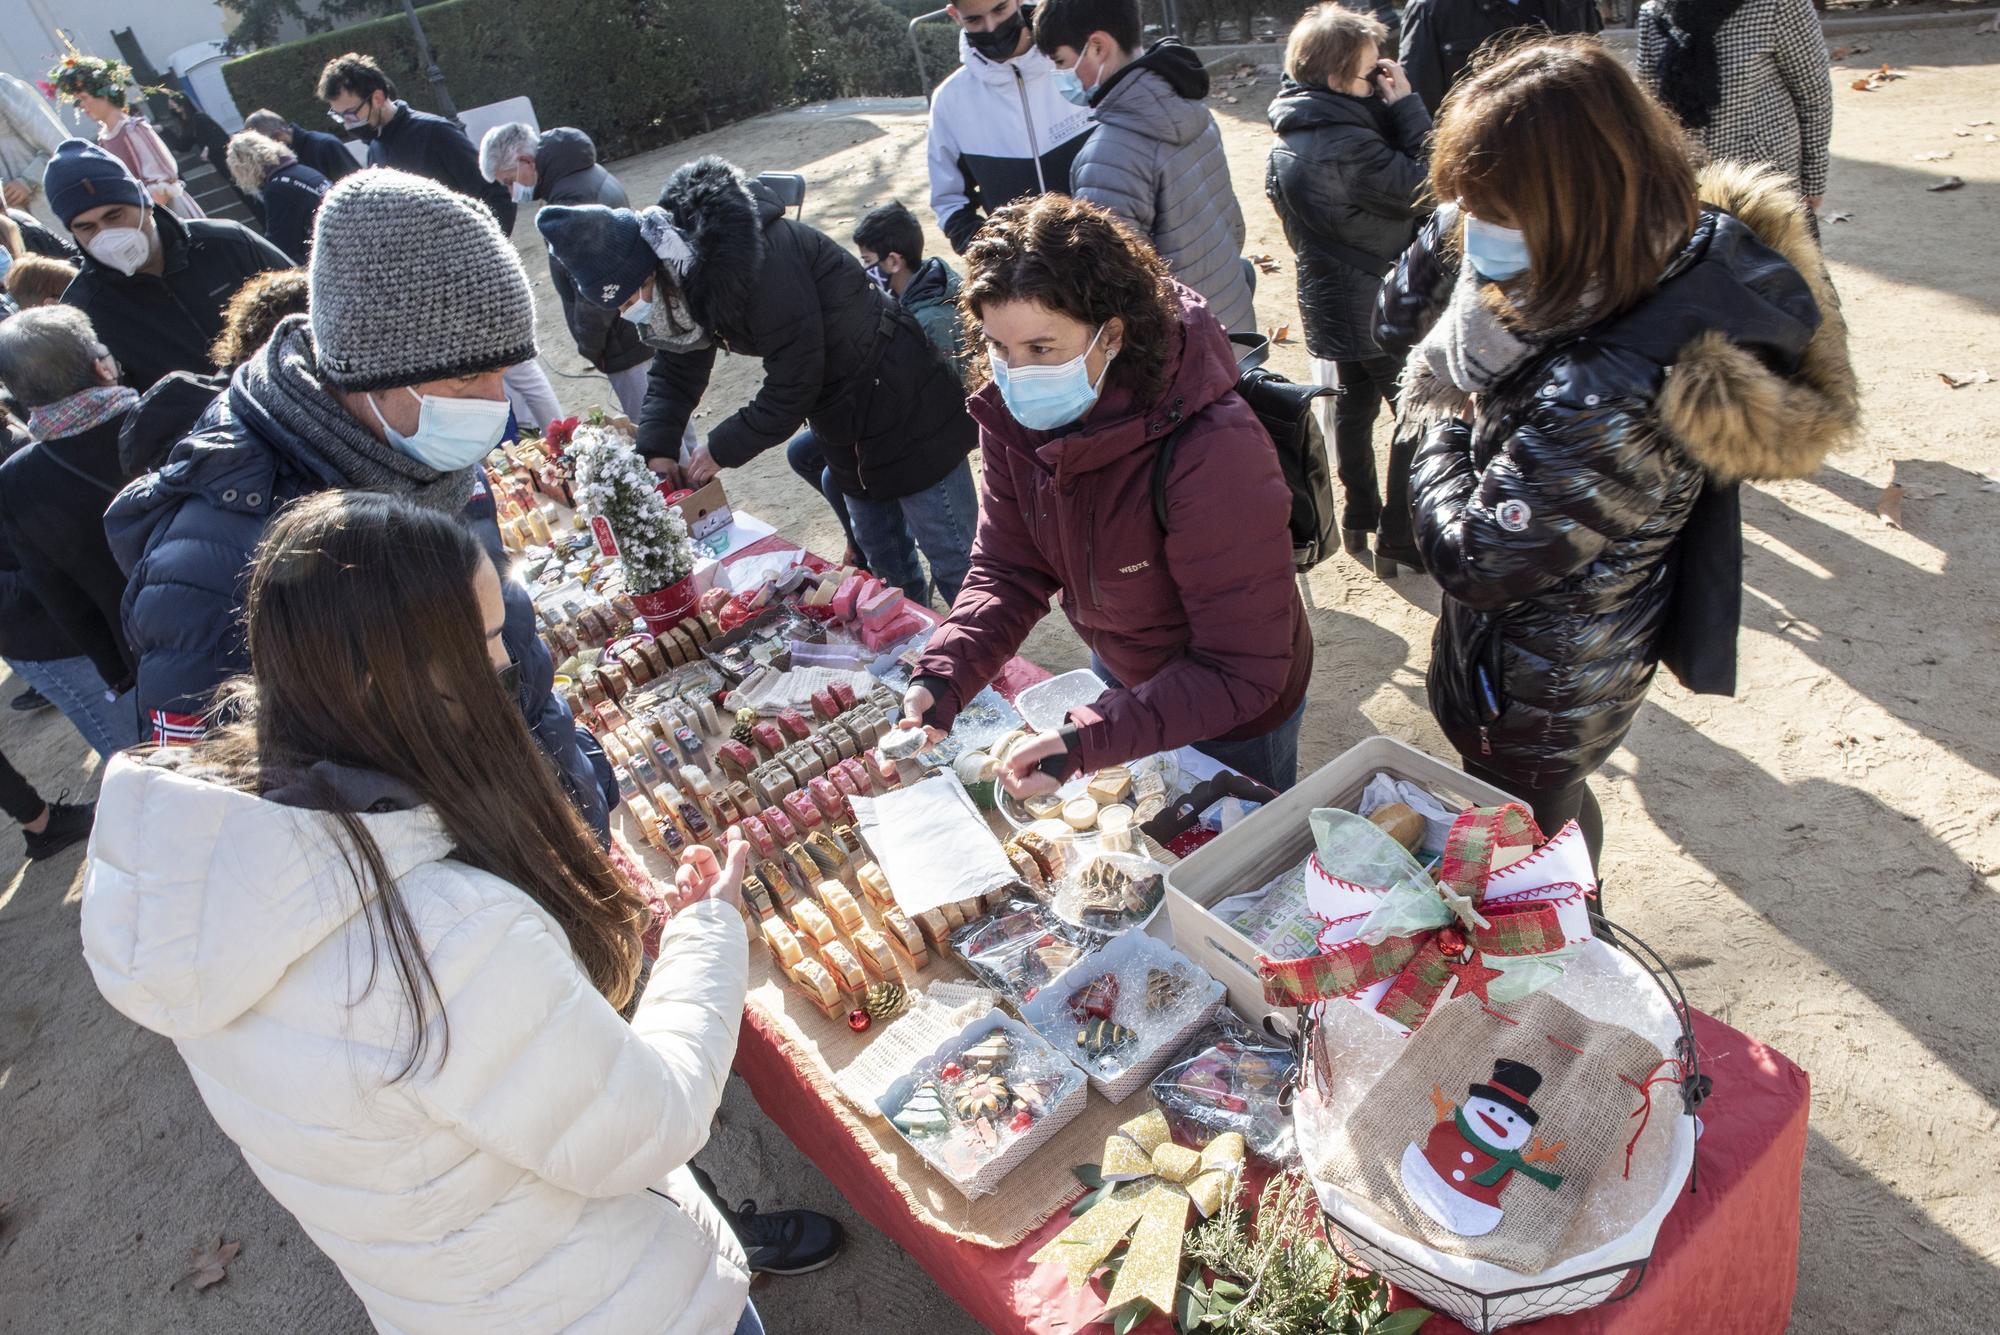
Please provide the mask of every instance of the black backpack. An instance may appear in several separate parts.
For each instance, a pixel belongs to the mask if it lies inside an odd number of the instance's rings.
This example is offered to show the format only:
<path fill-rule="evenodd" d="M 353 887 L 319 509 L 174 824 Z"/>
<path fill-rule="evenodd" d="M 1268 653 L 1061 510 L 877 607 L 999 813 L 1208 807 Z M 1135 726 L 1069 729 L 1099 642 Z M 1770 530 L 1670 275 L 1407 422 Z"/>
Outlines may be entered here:
<path fill-rule="evenodd" d="M 1257 334 L 1234 334 L 1230 342 L 1245 350 L 1240 354 L 1237 391 L 1255 412 L 1274 444 L 1292 500 L 1290 526 L 1296 571 L 1305 573 L 1340 548 L 1335 501 L 1323 437 L 1311 409 L 1313 399 L 1333 392 L 1328 387 L 1296 384 L 1262 367 L 1269 354 L 1269 341 Z M 1193 422 L 1190 417 L 1160 442 L 1152 479 L 1153 510 L 1162 529 L 1167 527 L 1167 479 L 1182 435 Z"/>

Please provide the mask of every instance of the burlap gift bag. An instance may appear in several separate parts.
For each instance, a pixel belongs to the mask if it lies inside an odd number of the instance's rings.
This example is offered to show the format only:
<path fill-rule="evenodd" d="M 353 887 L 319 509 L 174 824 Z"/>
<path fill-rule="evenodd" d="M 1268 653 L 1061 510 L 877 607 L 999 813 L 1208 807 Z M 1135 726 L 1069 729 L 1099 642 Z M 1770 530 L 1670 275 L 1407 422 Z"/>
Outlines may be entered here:
<path fill-rule="evenodd" d="M 1626 1146 L 1664 1056 L 1651 1042 L 1628 1029 L 1591 1020 L 1543 990 L 1511 1003 L 1484 1005 L 1473 995 L 1460 995 L 1437 1007 L 1341 1125 L 1322 1138 L 1313 1177 L 1335 1183 L 1391 1226 L 1445 1253 L 1495 1264 L 1528 1276 L 1557 1261 L 1580 1215 L 1609 1177 L 1626 1171 Z"/>

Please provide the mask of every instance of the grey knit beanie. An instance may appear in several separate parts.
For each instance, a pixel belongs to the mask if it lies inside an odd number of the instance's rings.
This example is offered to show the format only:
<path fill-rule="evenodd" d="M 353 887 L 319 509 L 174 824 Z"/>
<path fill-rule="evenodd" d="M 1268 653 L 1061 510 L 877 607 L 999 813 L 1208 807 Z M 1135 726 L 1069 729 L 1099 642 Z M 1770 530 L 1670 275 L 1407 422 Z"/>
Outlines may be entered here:
<path fill-rule="evenodd" d="M 519 256 L 483 204 L 425 178 L 388 168 L 372 168 L 346 176 L 326 194 L 317 214 L 309 273 L 309 313 L 320 375 L 327 384 L 346 390 L 374 390 L 479 373 L 518 364 L 536 356 L 534 302 Z"/>

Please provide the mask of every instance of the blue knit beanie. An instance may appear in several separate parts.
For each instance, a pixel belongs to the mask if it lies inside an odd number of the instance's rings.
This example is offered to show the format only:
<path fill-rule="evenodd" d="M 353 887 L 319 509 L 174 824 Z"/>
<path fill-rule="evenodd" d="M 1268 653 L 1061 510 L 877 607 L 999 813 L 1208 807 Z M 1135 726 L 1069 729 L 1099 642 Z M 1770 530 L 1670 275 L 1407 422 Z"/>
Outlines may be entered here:
<path fill-rule="evenodd" d="M 606 307 L 621 307 L 656 271 L 660 261 L 643 236 L 637 214 L 629 209 L 586 204 L 582 206 L 545 206 L 538 215 L 537 225 L 549 247 L 585 299 Z"/>
<path fill-rule="evenodd" d="M 68 139 L 59 145 L 46 167 L 42 184 L 49 206 L 66 228 L 76 216 L 92 208 L 118 203 L 143 206 L 148 202 L 144 188 L 118 157 L 82 139 Z"/>

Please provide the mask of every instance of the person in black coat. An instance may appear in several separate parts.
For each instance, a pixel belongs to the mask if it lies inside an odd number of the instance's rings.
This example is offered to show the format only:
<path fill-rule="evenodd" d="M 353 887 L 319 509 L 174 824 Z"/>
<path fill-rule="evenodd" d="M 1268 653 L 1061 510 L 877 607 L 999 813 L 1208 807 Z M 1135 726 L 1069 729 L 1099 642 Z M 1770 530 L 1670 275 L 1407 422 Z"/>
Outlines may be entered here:
<path fill-rule="evenodd" d="M 52 668 L 55 689 L 43 688 L 100 752 L 107 755 L 139 740 L 139 716 L 131 695 L 137 663 L 125 635 L 120 609 L 126 581 L 106 539 L 102 516 L 123 482 L 118 463 L 118 433 L 138 395 L 118 382 L 116 364 L 82 313 L 58 304 L 26 311 L 0 324 L 0 380 L 29 414 L 31 442 L 0 464 L 0 527 L 26 584 L 74 648 L 60 658 L 86 657 L 94 672 L 81 675 Z M 107 706 L 101 699 L 107 689 L 123 700 Z"/>
<path fill-rule="evenodd" d="M 1402 362 L 1378 348 L 1370 327 L 1383 276 L 1412 240 L 1425 210 L 1426 143 L 1433 122 L 1398 65 L 1380 57 L 1386 31 L 1376 19 L 1332 3 L 1311 9 L 1292 30 L 1286 53 L 1287 74 L 1268 112 L 1276 135 L 1267 166 L 1266 190 L 1296 257 L 1300 308 L 1314 383 L 1333 386 L 1334 394 L 1313 403 L 1344 491 L 1341 525 L 1346 549 L 1359 554 L 1379 528 L 1374 570 L 1386 579 L 1411 558 L 1407 516 L 1408 453 L 1400 437 L 1390 456 L 1388 511 L 1384 512 L 1372 432 L 1384 401 L 1393 409 Z"/>
<path fill-rule="evenodd" d="M 927 583 L 910 536 L 930 561 L 932 582 L 951 601 L 967 569 L 978 505 L 966 459 L 977 437 L 957 375 L 907 310 L 872 281 L 855 257 L 822 232 L 788 218 L 777 196 L 712 156 L 678 168 L 661 193 L 659 207 L 640 214 L 592 207 L 543 209 L 537 224 L 585 298 L 622 309 L 656 350 L 638 436 L 639 449 L 663 475 L 698 486 L 724 467 L 738 467 L 807 427 L 818 437 L 830 472 L 846 497 L 863 556 L 873 572 L 923 602 Z M 682 435 L 707 387 L 718 347 L 763 359 L 765 379 L 749 403 L 713 427 L 706 441 L 684 456 Z"/>
<path fill-rule="evenodd" d="M 1506 57 L 1465 85 L 1433 146 L 1432 186 L 1448 204 L 1429 221 L 1384 287 L 1376 332 L 1384 348 L 1409 351 L 1403 419 L 1421 431 L 1411 497 L 1423 564 L 1445 592 L 1427 681 L 1431 709 L 1470 772 L 1529 802 L 1545 835 L 1576 818 L 1596 856 L 1603 822 L 1585 781 L 1623 741 L 1663 657 L 1675 663 L 1693 649 L 1733 651 L 1737 616 L 1689 617 L 1696 602 L 1740 599 L 1741 530 L 1684 542 L 1720 492 L 1727 505 L 1739 480 L 1806 476 L 1857 428 L 1857 394 L 1840 307 L 1794 190 L 1771 171 L 1721 164 L 1696 181 L 1677 125 L 1599 45 L 1539 43 Z M 1591 272 L 1567 262 L 1576 247 L 1605 257 Z M 1690 627 L 1725 638 L 1723 645 L 1689 645 Z"/>
<path fill-rule="evenodd" d="M 1440 111 L 1444 98 L 1462 77 L 1477 51 L 1497 35 L 1535 26 L 1554 34 L 1596 34 L 1604 28 L 1596 0 L 1411 0 L 1403 13 L 1399 56 L 1414 88 L 1434 116 Z"/>
<path fill-rule="evenodd" d="M 329 179 L 302 163 L 283 145 L 257 132 L 246 130 L 230 139 L 228 167 L 238 187 L 257 196 L 264 207 L 266 237 L 301 266 L 309 260 L 313 219 L 330 185 Z"/>
<path fill-rule="evenodd" d="M 413 109 L 397 97 L 395 87 L 372 58 L 349 52 L 329 62 L 322 71 L 316 94 L 342 123 L 352 129 L 367 127 L 375 135 L 368 149 L 368 164 L 392 167 L 431 179 L 457 192 L 485 203 L 505 233 L 512 233 L 517 208 L 508 189 L 486 180 L 479 171 L 478 152 L 461 126 L 441 116 Z"/>
<path fill-rule="evenodd" d="M 480 144 L 480 167 L 485 178 L 509 189 L 517 201 L 570 206 L 592 204 L 618 209 L 629 207 L 629 196 L 619 180 L 598 162 L 593 142 L 583 130 L 560 127 L 541 132 L 524 123 L 509 123 L 489 130 Z M 594 302 L 579 300 L 574 280 L 551 252 L 548 259 L 551 281 L 563 309 L 565 321 L 580 356 L 609 379 L 622 411 L 635 422 L 641 416 L 653 352 L 640 338 L 638 328 L 613 309 Z"/>
<path fill-rule="evenodd" d="M 318 172 L 331 183 L 361 168 L 360 164 L 348 150 L 344 141 L 335 135 L 303 127 L 268 109 L 260 109 L 245 117 L 245 129 L 258 132 L 288 148 L 300 162 Z"/>
<path fill-rule="evenodd" d="M 63 302 L 84 312 L 118 362 L 126 384 L 142 392 L 170 370 L 213 370 L 209 347 L 223 328 L 222 310 L 241 283 L 260 272 L 291 267 L 290 258 L 252 230 L 228 220 L 181 220 L 168 210 L 154 206 L 140 184 L 114 156 L 78 139 L 60 146 L 43 177 L 48 204 L 85 252 L 79 274 L 64 295 Z"/>
<path fill-rule="evenodd" d="M 6 212 L 19 231 L 25 251 L 30 254 L 74 264 L 80 260 L 81 252 L 67 239 L 52 231 L 30 212 L 10 207 Z"/>

